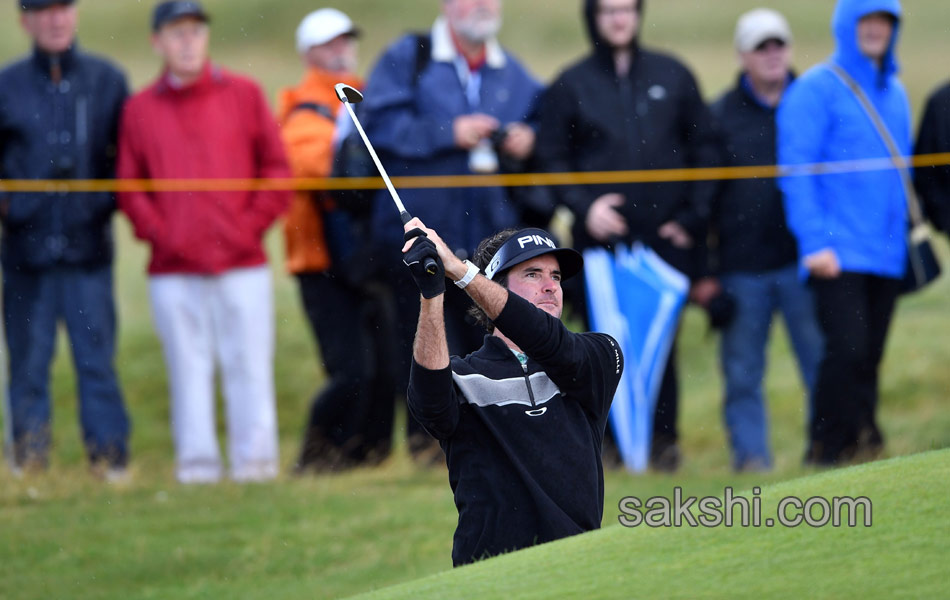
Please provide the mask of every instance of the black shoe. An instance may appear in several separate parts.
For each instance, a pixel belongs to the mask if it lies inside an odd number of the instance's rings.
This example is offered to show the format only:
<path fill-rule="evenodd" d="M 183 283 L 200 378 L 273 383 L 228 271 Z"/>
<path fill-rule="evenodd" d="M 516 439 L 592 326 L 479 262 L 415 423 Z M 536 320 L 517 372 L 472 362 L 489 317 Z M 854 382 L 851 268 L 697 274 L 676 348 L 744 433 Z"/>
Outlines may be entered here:
<path fill-rule="evenodd" d="M 345 470 L 348 466 L 346 458 L 342 451 L 329 440 L 320 432 L 314 429 L 310 429 L 306 433 L 299 456 L 292 470 L 293 475 L 301 476 L 311 473 L 315 474 Z"/>

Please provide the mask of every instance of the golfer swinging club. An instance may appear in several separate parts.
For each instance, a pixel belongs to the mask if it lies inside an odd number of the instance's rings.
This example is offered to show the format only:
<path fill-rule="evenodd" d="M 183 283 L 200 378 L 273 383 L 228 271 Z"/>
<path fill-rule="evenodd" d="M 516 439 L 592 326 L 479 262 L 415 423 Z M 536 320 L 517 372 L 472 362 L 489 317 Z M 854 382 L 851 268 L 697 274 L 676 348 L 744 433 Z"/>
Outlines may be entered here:
<path fill-rule="evenodd" d="M 452 552 L 454 566 L 599 528 L 602 519 L 604 495 L 601 447 L 610 404 L 624 367 L 618 343 L 604 333 L 570 333 L 559 320 L 562 310 L 561 281 L 578 273 L 584 264 L 579 252 L 557 247 L 548 233 L 540 229 L 506 230 L 481 242 L 474 256 L 477 265 L 457 258 L 434 230 L 428 229 L 415 217 L 405 225 L 408 238 L 417 228 L 426 234 L 409 239 L 403 248 L 404 259 L 422 295 L 408 391 L 409 411 L 442 445 L 459 516 Z M 476 302 L 476 317 L 490 331 L 479 350 L 464 358 L 448 356 L 442 301 L 448 277 Z M 427 274 L 424 263 L 431 258 L 437 263 L 436 275 Z"/>

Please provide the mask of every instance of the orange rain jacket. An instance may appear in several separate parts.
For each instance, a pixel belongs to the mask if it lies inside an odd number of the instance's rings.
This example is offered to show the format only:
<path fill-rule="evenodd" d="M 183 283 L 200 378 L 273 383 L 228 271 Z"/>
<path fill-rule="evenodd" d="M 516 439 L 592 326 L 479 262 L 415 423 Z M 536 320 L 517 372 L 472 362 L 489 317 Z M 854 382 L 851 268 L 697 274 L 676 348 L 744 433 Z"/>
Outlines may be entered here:
<path fill-rule="evenodd" d="M 360 89 L 363 82 L 354 76 L 347 76 L 311 68 L 297 87 L 283 89 L 278 96 L 278 118 L 281 128 L 281 134 L 294 177 L 326 177 L 331 173 L 335 120 L 342 106 L 334 90 L 335 83 L 344 83 Z M 286 266 L 291 273 L 323 271 L 329 268 L 331 261 L 324 230 L 323 213 L 333 209 L 332 199 L 326 191 L 300 191 L 295 193 L 285 220 Z"/>

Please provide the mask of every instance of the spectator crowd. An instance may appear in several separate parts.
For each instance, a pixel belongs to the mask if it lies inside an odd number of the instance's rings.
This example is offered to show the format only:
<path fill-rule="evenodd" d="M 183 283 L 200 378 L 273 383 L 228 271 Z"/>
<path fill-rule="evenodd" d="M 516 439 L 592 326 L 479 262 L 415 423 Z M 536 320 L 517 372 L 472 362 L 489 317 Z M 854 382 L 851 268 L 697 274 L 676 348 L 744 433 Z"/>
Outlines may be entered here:
<path fill-rule="evenodd" d="M 546 86 L 498 42 L 503 0 L 442 0 L 430 30 L 404 35 L 387 46 L 364 81 L 356 72 L 359 26 L 338 9 L 322 8 L 302 17 L 295 39 L 303 70 L 298 84 L 282 89 L 273 110 L 258 83 L 211 60 L 211 17 L 198 1 L 160 1 L 152 11 L 150 43 L 163 65 L 153 83 L 131 95 L 123 73 L 110 61 L 87 53 L 76 42 L 79 6 L 72 0 L 17 0 L 22 26 L 34 43 L 30 54 L 0 69 L 0 180 L 147 179 L 266 179 L 376 175 L 334 85 L 342 82 L 365 92 L 358 117 L 389 174 L 431 176 L 501 173 L 570 173 L 783 165 L 791 168 L 862 159 L 890 159 L 889 168 L 791 173 L 775 178 L 605 183 L 573 182 L 558 186 L 418 188 L 399 190 L 406 207 L 440 235 L 459 259 L 474 258 L 477 243 L 506 228 L 548 227 L 558 210 L 573 217 L 568 243 L 578 250 L 645 246 L 690 280 L 689 300 L 705 309 L 719 334 L 724 422 L 735 471 L 766 471 L 773 467 L 764 384 L 769 333 L 776 313 L 784 320 L 803 385 L 804 465 L 832 467 L 875 458 L 886 444 L 877 417 L 879 371 L 896 302 L 913 284 L 916 214 L 950 232 L 950 165 L 908 170 L 910 154 L 950 152 L 950 85 L 931 95 L 914 141 L 910 105 L 897 73 L 902 10 L 900 0 L 837 0 L 833 19 L 834 53 L 799 76 L 791 66 L 792 28 L 782 13 L 763 7 L 738 16 L 733 41 L 740 68 L 732 87 L 708 105 L 687 64 L 640 41 L 646 0 L 584 0 L 578 4 L 591 48 Z M 76 369 L 82 439 L 93 474 L 109 481 L 128 477 L 130 421 L 116 372 L 112 216 L 118 209 L 152 251 L 147 274 L 150 306 L 167 371 L 176 478 L 183 483 L 270 480 L 280 473 L 274 374 L 275 330 L 272 278 L 262 240 L 269 227 L 282 220 L 287 270 L 294 278 L 327 377 L 301 421 L 302 441 L 291 470 L 299 475 L 378 464 L 392 452 L 395 407 L 406 398 L 417 326 L 421 295 L 402 260 L 403 228 L 385 190 L 306 190 L 148 191 L 118 192 L 0 192 L 3 327 L 10 369 L 5 414 L 7 460 L 15 473 L 47 469 L 51 439 L 50 369 L 58 323 L 64 322 Z M 654 470 L 674 473 L 681 464 L 676 326 L 653 409 L 649 462 Z M 464 357 L 482 347 L 483 333 L 466 293 L 449 285 L 445 291 L 445 334 L 450 354 Z M 410 413 L 405 427 L 409 452 L 420 466 L 445 464 L 440 445 Z M 587 326 L 592 282 L 580 276 L 563 285 L 574 318 Z M 227 457 L 219 456 L 215 409 L 215 376 L 219 373 L 226 415 Z M 607 468 L 621 464 L 608 426 L 603 459 Z"/>

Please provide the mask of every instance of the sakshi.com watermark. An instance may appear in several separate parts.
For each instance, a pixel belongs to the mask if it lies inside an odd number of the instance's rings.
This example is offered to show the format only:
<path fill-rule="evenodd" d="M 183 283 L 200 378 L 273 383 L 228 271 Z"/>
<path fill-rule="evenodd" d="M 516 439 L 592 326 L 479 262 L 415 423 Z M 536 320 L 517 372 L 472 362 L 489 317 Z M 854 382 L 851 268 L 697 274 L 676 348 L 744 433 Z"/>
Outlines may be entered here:
<path fill-rule="evenodd" d="M 805 499 L 794 496 L 786 496 L 779 500 L 773 514 L 763 517 L 761 491 L 759 487 L 752 488 L 752 498 L 735 494 L 732 487 L 725 488 L 723 497 L 709 496 L 701 498 L 690 496 L 684 498 L 682 488 L 676 486 L 672 497 L 656 496 L 643 500 L 634 496 L 628 496 L 621 499 L 618 504 L 620 525 L 631 528 L 643 525 L 650 527 L 711 527 L 797 527 L 803 525 L 810 527 L 872 527 L 872 500 L 867 497 L 836 496 L 831 498 L 816 496 Z"/>

